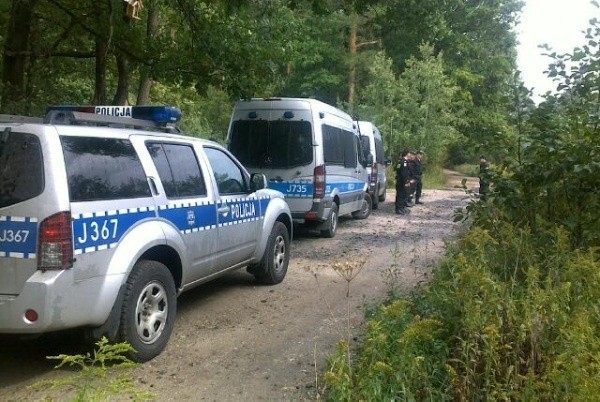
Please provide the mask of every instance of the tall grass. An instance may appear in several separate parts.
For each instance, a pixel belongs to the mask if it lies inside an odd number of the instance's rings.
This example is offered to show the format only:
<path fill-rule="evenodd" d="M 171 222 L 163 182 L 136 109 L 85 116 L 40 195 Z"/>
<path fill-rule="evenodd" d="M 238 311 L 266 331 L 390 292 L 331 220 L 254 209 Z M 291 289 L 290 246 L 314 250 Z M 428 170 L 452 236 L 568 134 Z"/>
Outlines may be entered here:
<path fill-rule="evenodd" d="M 330 368 L 325 378 L 329 391 L 328 398 L 335 401 L 428 400 L 592 400 L 600 394 L 600 269 L 597 250 L 572 250 L 568 233 L 557 229 L 533 236 L 525 230 L 506 223 L 498 223 L 496 232 L 474 227 L 450 250 L 446 259 L 436 272 L 432 281 L 405 299 L 392 300 L 380 307 L 370 321 L 360 356 L 355 356 L 353 369 L 345 368 L 342 348 L 332 358 Z"/>

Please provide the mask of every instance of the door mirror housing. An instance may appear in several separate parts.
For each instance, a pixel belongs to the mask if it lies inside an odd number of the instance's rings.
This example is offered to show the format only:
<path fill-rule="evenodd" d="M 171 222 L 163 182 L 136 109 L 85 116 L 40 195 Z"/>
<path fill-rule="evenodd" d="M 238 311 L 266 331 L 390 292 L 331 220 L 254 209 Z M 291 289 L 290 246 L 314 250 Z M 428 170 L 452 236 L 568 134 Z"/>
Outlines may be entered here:
<path fill-rule="evenodd" d="M 254 192 L 258 190 L 263 189 L 268 187 L 268 183 L 265 175 L 261 173 L 252 173 L 251 175 L 250 182 L 250 186 L 251 192 Z"/>

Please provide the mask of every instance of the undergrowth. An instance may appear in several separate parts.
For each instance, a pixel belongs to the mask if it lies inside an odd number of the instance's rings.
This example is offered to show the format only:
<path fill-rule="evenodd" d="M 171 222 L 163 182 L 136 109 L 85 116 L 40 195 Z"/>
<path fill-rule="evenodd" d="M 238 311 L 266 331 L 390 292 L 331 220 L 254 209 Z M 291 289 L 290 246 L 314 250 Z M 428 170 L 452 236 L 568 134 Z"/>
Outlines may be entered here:
<path fill-rule="evenodd" d="M 59 364 L 54 368 L 72 367 L 76 369 L 75 373 L 56 380 L 48 380 L 40 381 L 29 387 L 33 390 L 48 392 L 59 392 L 61 396 L 57 399 L 50 395 L 46 395 L 43 400 L 48 401 L 58 400 L 83 401 L 106 401 L 118 399 L 123 399 L 140 401 L 154 399 L 155 395 L 146 391 L 140 390 L 132 374 L 133 369 L 138 365 L 127 358 L 126 354 L 134 349 L 127 343 L 120 343 L 110 344 L 107 338 L 104 337 L 96 343 L 96 349 L 91 353 L 71 355 L 63 354 L 56 356 L 48 356 L 47 359 L 58 360 Z"/>
<path fill-rule="evenodd" d="M 494 232 L 474 227 L 449 251 L 446 259 L 435 273 L 432 281 L 413 292 L 409 298 L 391 300 L 377 310 L 370 320 L 362 349 L 353 360 L 353 367 L 348 367 L 347 348 L 342 345 L 331 359 L 329 369 L 325 376 L 329 401 L 436 400 L 591 400 L 600 395 L 600 268 L 597 249 L 573 250 L 568 235 L 564 230 L 556 229 L 532 236 L 528 231 L 506 223 L 499 223 Z"/>

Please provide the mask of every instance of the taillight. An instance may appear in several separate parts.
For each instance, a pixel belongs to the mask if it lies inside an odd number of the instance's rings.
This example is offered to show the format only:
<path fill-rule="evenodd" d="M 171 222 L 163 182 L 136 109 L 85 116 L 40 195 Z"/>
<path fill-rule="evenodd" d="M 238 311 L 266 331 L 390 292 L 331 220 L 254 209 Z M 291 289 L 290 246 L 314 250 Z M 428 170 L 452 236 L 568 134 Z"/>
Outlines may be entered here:
<path fill-rule="evenodd" d="M 42 270 L 65 269 L 72 267 L 73 255 L 71 216 L 70 212 L 60 212 L 45 219 L 40 225 L 38 252 L 38 269 Z"/>
<path fill-rule="evenodd" d="M 370 178 L 371 183 L 376 183 L 378 178 L 378 170 L 376 166 L 374 164 L 371 169 L 371 173 Z"/>
<path fill-rule="evenodd" d="M 320 199 L 325 196 L 325 188 L 326 174 L 324 165 L 319 165 L 314 168 L 314 187 L 313 198 Z"/>

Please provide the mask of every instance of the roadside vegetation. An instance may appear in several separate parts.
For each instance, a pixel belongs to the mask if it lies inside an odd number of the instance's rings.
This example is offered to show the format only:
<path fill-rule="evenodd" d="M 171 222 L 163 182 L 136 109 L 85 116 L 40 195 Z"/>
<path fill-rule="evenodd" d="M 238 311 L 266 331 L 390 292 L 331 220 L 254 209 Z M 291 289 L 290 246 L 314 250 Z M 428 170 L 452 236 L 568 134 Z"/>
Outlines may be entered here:
<path fill-rule="evenodd" d="M 373 400 L 595 400 L 600 393 L 600 323 L 598 316 L 600 289 L 600 115 L 600 24 L 593 19 L 587 33 L 587 42 L 571 54 L 559 55 L 548 52 L 553 60 L 547 73 L 557 81 L 557 92 L 546 96 L 540 106 L 520 110 L 519 127 L 515 132 L 513 152 L 490 170 L 491 191 L 485 199 L 475 198 L 464 210 L 456 211 L 456 219 L 465 222 L 465 232 L 449 248 L 446 259 L 437 269 L 431 282 L 417 289 L 407 297 L 392 297 L 368 316 L 368 330 L 351 366 L 347 365 L 349 349 L 341 347 L 331 359 L 325 378 L 329 401 Z"/>

